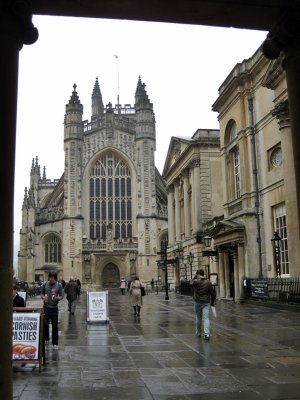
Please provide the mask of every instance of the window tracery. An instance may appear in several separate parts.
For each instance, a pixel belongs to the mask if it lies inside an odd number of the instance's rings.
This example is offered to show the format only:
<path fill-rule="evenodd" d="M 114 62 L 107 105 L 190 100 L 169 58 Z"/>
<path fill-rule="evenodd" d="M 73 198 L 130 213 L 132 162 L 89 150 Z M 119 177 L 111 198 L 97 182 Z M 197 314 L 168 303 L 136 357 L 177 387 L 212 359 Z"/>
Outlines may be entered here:
<path fill-rule="evenodd" d="M 61 263 L 61 239 L 57 236 L 53 234 L 48 236 L 47 236 L 44 249 L 45 249 L 45 262 L 48 263 Z"/>
<path fill-rule="evenodd" d="M 113 153 L 106 153 L 96 162 L 90 174 L 90 194 L 89 198 L 90 202 L 90 239 L 100 239 L 107 240 L 108 228 L 115 239 L 132 238 L 132 204 L 131 181 L 131 176 L 129 166 L 119 157 Z"/>

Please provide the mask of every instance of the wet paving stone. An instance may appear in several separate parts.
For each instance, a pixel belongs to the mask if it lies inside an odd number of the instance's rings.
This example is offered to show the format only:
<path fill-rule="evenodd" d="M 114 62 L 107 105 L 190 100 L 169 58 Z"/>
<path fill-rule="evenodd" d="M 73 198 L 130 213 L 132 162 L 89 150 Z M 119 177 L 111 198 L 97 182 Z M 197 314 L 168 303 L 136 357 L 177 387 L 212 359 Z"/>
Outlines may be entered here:
<path fill-rule="evenodd" d="M 236 304 L 219 300 L 216 305 L 218 318 L 211 320 L 211 340 L 207 342 L 195 336 L 193 303 L 191 298 L 170 292 L 170 301 L 164 300 L 164 293 L 152 293 L 145 296 L 140 318 L 134 318 L 129 295 L 121 296 L 118 290 L 109 293 L 109 324 L 86 324 L 86 298 L 84 293 L 80 298 L 75 315 L 71 316 L 67 311 L 67 302 L 64 298 L 60 305 L 59 324 L 59 351 L 53 351 L 52 346 L 46 347 L 46 364 L 39 373 L 37 368 L 29 365 L 13 367 L 14 400 L 103 400 L 149 400 L 293 400 L 300 399 L 300 313 L 248 304 Z M 41 305 L 40 299 L 29 299 L 33 306 Z"/>

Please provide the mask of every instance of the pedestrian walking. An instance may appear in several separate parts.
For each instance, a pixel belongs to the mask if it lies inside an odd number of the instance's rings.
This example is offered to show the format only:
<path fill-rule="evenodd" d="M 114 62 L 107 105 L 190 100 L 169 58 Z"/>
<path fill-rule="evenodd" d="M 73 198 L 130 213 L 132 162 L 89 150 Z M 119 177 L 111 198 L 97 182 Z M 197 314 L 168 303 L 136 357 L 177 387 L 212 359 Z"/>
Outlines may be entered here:
<path fill-rule="evenodd" d="M 130 278 L 127 284 L 127 292 L 130 292 L 131 284 L 132 281 L 131 280 Z"/>
<path fill-rule="evenodd" d="M 63 289 L 64 289 L 66 284 L 65 280 L 61 277 L 60 277 L 59 281 L 61 284 Z"/>
<path fill-rule="evenodd" d="M 23 297 L 19 295 L 20 287 L 17 285 L 13 285 L 13 307 L 25 307 L 25 301 Z"/>
<path fill-rule="evenodd" d="M 68 283 L 66 283 L 64 290 L 66 297 L 68 301 L 68 311 L 72 314 L 70 315 L 74 315 L 76 307 L 77 301 L 77 299 L 80 293 L 80 289 L 78 285 L 73 277 L 71 277 Z"/>
<path fill-rule="evenodd" d="M 215 291 L 210 281 L 205 277 L 204 270 L 201 269 L 196 272 L 196 274 L 190 282 L 192 286 L 194 291 L 193 295 L 195 312 L 196 316 L 196 336 L 201 338 L 201 333 L 202 321 L 203 319 L 203 324 L 204 336 L 205 340 L 210 340 L 210 307 L 214 306 L 215 296 Z"/>
<path fill-rule="evenodd" d="M 120 290 L 122 295 L 125 295 L 126 283 L 126 282 L 125 278 L 122 278 L 120 282 Z"/>
<path fill-rule="evenodd" d="M 57 277 L 56 273 L 50 272 L 48 275 L 48 280 L 42 287 L 41 294 L 44 304 L 43 303 L 44 313 L 44 339 L 47 345 L 49 342 L 49 326 L 51 321 L 52 329 L 52 344 L 54 349 L 58 349 L 58 305 L 59 301 L 63 299 L 64 294 L 62 286 L 58 281 L 57 283 Z"/>
<path fill-rule="evenodd" d="M 152 290 L 153 292 L 154 288 L 154 284 L 155 284 L 153 277 L 151 281 L 152 282 L 150 282 Z"/>
<path fill-rule="evenodd" d="M 134 311 L 134 315 L 140 316 L 140 312 L 142 304 L 142 301 L 141 288 L 143 285 L 138 276 L 136 276 L 131 283 L 130 289 L 130 293 L 132 297 L 132 304 Z"/>

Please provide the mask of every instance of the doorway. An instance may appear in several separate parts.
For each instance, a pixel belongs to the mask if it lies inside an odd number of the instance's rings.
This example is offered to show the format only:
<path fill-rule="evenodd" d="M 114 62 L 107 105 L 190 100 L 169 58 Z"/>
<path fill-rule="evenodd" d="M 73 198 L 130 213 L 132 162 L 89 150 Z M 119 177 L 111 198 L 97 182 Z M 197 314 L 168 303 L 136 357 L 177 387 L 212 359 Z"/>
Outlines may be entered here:
<path fill-rule="evenodd" d="M 120 277 L 120 272 L 118 267 L 113 263 L 108 263 L 104 268 L 102 274 L 102 282 L 103 288 L 117 288 L 119 287 Z"/>

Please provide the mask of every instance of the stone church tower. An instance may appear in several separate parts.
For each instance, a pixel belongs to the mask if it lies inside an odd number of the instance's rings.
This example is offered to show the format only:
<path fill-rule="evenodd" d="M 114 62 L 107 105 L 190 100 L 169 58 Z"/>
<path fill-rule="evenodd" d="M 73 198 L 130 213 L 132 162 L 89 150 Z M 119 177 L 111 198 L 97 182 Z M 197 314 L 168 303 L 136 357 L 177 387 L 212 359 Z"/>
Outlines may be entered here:
<path fill-rule="evenodd" d="M 65 156 L 64 171 L 61 179 L 52 181 L 46 178 L 45 166 L 42 177 L 38 158 L 33 159 L 30 177 L 30 188 L 25 190 L 22 212 L 22 226 L 20 234 L 19 271 L 19 278 L 33 281 L 46 278 L 48 271 L 57 271 L 58 276 L 68 280 L 70 276 L 76 276 L 88 287 L 104 288 L 117 287 L 121 277 L 129 279 L 136 275 L 146 282 L 157 277 L 157 253 L 160 249 L 161 243 L 167 236 L 167 197 L 165 184 L 155 165 L 156 136 L 153 106 L 148 97 L 144 84 L 139 77 L 135 95 L 135 103 L 133 107 L 129 104 L 112 106 L 110 102 L 105 109 L 98 79 L 96 79 L 92 94 L 91 121 L 83 121 L 83 106 L 80 101 L 75 84 L 66 109 L 64 124 L 64 150 Z"/>

